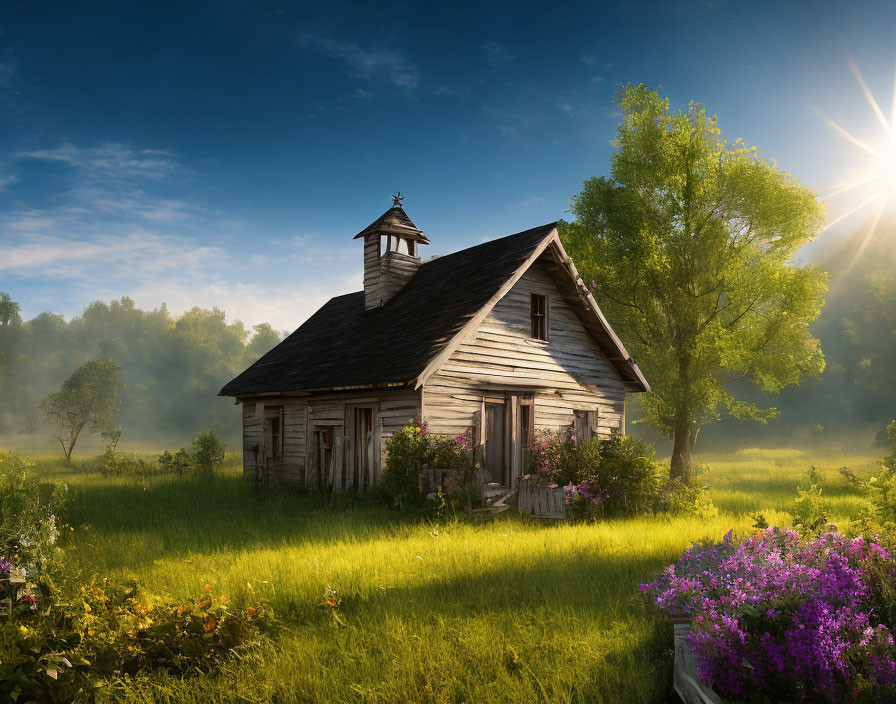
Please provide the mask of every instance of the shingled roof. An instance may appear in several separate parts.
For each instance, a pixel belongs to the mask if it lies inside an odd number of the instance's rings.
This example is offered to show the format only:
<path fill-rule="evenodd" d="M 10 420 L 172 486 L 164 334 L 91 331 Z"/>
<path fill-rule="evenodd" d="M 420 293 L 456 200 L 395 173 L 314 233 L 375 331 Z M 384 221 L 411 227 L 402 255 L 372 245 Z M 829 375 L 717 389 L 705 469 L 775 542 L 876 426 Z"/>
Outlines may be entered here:
<path fill-rule="evenodd" d="M 412 384 L 466 324 L 479 313 L 555 231 L 555 222 L 434 259 L 423 264 L 405 286 L 383 307 L 365 310 L 364 291 L 334 297 L 283 341 L 223 388 L 218 395 L 235 396 L 373 386 Z M 609 355 L 624 379 L 647 385 L 631 359 L 620 358 L 617 349 L 615 358 Z M 608 330 L 620 349 L 624 351 L 614 334 Z"/>
<path fill-rule="evenodd" d="M 407 239 L 411 239 L 423 244 L 431 244 L 421 230 L 417 228 L 408 216 L 399 202 L 394 205 L 385 212 L 376 220 L 356 235 L 353 239 L 363 238 L 372 234 L 384 234 L 397 235 Z"/>

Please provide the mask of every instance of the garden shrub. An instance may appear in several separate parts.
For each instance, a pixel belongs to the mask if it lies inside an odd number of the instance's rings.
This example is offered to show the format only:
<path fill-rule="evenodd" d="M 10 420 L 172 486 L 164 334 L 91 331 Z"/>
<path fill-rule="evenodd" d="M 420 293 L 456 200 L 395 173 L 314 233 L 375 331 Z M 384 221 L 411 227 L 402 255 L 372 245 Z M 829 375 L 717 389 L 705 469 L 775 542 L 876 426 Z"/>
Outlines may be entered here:
<path fill-rule="evenodd" d="M 859 537 L 851 539 L 833 532 L 802 541 L 796 533 L 769 527 L 737 545 L 728 533 L 720 544 L 696 544 L 654 582 L 640 587 L 659 608 L 673 615 L 686 614 L 693 625 L 687 640 L 697 658 L 697 676 L 728 700 L 770 702 L 816 702 L 893 701 L 896 696 L 896 651 L 892 634 L 894 611 L 893 577 L 896 560 L 879 545 Z"/>
<path fill-rule="evenodd" d="M 609 496 L 606 501 L 607 507 L 607 515 L 634 515 L 662 510 L 660 503 L 663 498 L 664 480 L 668 475 L 664 467 L 655 460 L 655 447 L 635 436 L 617 434 L 602 443 L 600 462 L 595 478 Z M 673 507 L 670 501 L 668 508 Z"/>
<path fill-rule="evenodd" d="M 385 469 L 376 489 L 378 496 L 391 506 L 406 510 L 418 510 L 425 507 L 427 500 L 420 492 L 420 472 L 425 466 L 457 470 L 461 477 L 460 485 L 447 497 L 437 497 L 437 503 L 441 503 L 443 498 L 449 501 L 462 501 L 469 506 L 476 488 L 474 480 L 475 468 L 469 456 L 469 438 L 466 433 L 456 437 L 430 433 L 425 423 L 421 424 L 411 418 L 407 425 L 386 440 Z"/>
<path fill-rule="evenodd" d="M 608 440 L 577 441 L 570 432 L 537 433 L 528 449 L 528 459 L 532 472 L 537 479 L 564 487 L 568 515 L 573 519 L 594 520 L 603 517 L 625 516 L 649 513 L 696 513 L 704 516 L 715 515 L 715 510 L 704 487 L 669 479 L 669 470 L 655 460 L 655 447 L 639 438 L 615 434 Z"/>

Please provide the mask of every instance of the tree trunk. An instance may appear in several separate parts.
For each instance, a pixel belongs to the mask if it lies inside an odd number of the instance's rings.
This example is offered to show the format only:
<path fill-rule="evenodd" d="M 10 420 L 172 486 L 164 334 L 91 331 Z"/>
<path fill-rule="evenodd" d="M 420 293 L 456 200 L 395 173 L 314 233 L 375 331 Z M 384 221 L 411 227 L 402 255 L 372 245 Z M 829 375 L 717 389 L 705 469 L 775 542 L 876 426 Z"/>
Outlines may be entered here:
<path fill-rule="evenodd" d="M 68 446 L 65 450 L 65 454 L 67 462 L 71 462 L 71 456 L 75 446 L 76 441 L 80 432 L 83 427 L 83 424 L 73 428 Z"/>
<path fill-rule="evenodd" d="M 682 414 L 676 419 L 673 431 L 673 451 L 671 460 L 670 475 L 672 479 L 680 478 L 685 482 L 689 482 L 693 442 L 693 424 Z"/>

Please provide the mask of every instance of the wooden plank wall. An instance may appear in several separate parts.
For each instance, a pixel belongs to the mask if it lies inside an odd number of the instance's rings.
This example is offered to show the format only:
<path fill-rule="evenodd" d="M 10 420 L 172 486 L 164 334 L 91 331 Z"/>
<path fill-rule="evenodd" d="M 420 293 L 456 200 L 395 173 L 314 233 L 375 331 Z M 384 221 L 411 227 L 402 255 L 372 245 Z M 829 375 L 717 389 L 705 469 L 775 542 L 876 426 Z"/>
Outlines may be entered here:
<path fill-rule="evenodd" d="M 364 276 L 365 308 L 370 309 L 378 306 L 387 301 L 399 291 L 416 272 L 422 263 L 422 259 L 391 250 L 380 257 L 380 243 L 378 235 L 365 238 L 364 257 Z"/>
<path fill-rule="evenodd" d="M 261 417 L 256 417 L 256 403 L 242 402 L 243 428 L 243 469 L 245 477 L 254 478 L 256 461 L 262 458 L 263 429 Z"/>
<path fill-rule="evenodd" d="M 346 425 L 346 408 L 356 405 L 378 405 L 375 433 L 380 440 L 381 452 L 386 439 L 412 419 L 419 416 L 420 392 L 404 389 L 352 394 L 338 393 L 317 395 L 299 399 L 286 398 L 266 401 L 267 405 L 282 405 L 284 412 L 284 432 L 283 459 L 281 465 L 270 468 L 270 482 L 313 483 L 317 477 L 306 476 L 305 468 L 310 465 L 312 446 L 311 438 L 315 428 L 334 426 L 334 436 L 339 439 L 340 450 L 351 446 L 345 439 L 349 435 L 351 418 Z M 244 476 L 255 477 L 255 454 L 252 449 L 256 443 L 259 447 L 259 458 L 263 457 L 263 438 L 261 417 L 256 418 L 256 404 L 245 400 L 243 407 Z"/>
<path fill-rule="evenodd" d="M 619 374 L 585 328 L 557 286 L 547 261 L 539 260 L 495 307 L 478 328 L 470 334 L 442 367 L 426 381 L 424 388 L 425 418 L 434 432 L 458 434 L 479 422 L 480 406 L 484 391 L 501 389 L 535 392 L 535 428 L 556 430 L 572 424 L 575 410 L 594 410 L 598 412 L 598 431 L 601 438 L 622 427 L 625 388 Z M 549 300 L 549 342 L 530 339 L 530 293 L 546 294 Z"/>

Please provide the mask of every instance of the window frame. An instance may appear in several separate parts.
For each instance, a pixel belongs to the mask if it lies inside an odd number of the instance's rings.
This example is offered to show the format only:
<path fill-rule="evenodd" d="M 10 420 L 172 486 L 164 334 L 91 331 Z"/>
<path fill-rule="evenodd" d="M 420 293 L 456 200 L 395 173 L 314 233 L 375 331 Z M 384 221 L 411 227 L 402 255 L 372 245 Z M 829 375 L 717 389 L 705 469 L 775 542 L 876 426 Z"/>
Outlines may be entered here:
<path fill-rule="evenodd" d="M 276 415 L 269 418 L 271 434 L 271 459 L 275 461 L 282 459 L 283 427 L 283 420 L 282 415 Z"/>
<path fill-rule="evenodd" d="M 530 339 L 545 343 L 549 341 L 549 298 L 547 294 L 542 294 L 535 292 L 530 292 Z M 544 336 L 537 335 L 540 331 Z M 536 305 L 538 303 L 542 304 L 540 306 Z"/>

